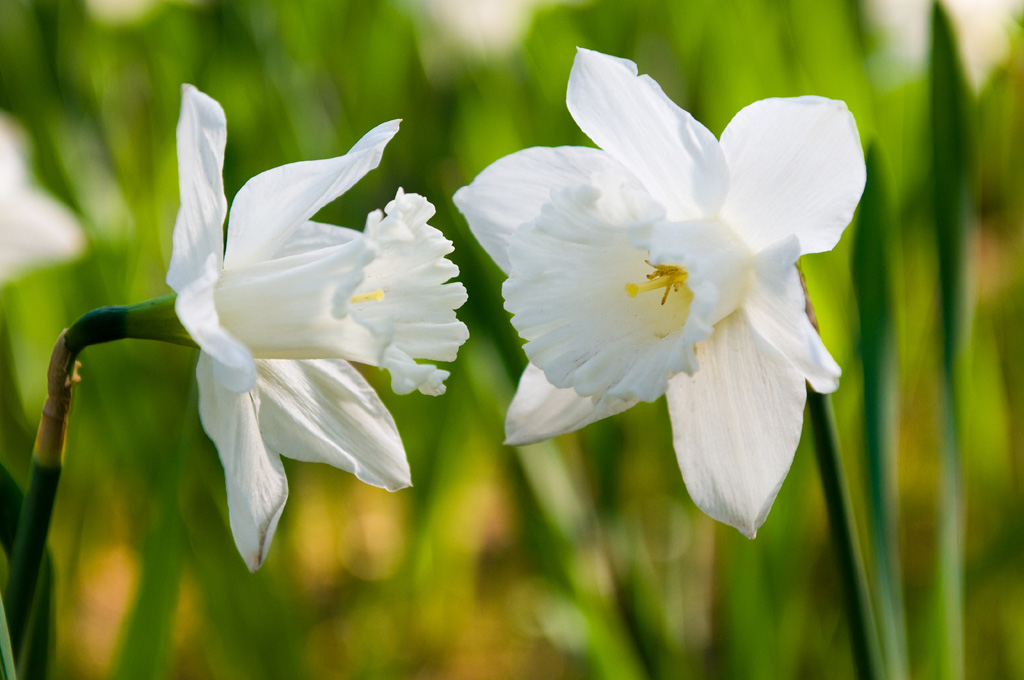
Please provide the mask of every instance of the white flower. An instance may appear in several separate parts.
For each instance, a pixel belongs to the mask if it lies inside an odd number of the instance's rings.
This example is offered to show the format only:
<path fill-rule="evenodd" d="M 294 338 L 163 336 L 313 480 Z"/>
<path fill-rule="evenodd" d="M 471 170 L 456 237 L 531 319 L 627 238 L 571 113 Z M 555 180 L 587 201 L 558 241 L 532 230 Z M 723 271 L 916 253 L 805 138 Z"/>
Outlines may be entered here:
<path fill-rule="evenodd" d="M 843 103 L 815 97 L 760 100 L 739 112 L 719 140 L 666 97 L 654 80 L 638 75 L 634 62 L 580 49 L 570 75 L 567 102 L 575 121 L 601 149 L 570 147 L 526 149 L 496 161 L 454 197 L 480 243 L 509 276 L 503 292 L 530 361 L 505 421 L 508 444 L 521 445 L 567 432 L 666 393 L 680 468 L 692 498 L 705 512 L 752 537 L 765 518 L 789 468 L 800 436 L 806 379 L 818 391 L 834 391 L 840 371 L 806 317 L 804 295 L 795 262 L 801 254 L 831 250 L 852 216 L 865 182 L 865 165 L 854 120 Z"/>
<path fill-rule="evenodd" d="M 13 123 L 0 113 L 0 282 L 11 279 L 23 270 L 39 264 L 69 259 L 80 253 L 84 245 L 84 238 L 76 218 L 63 205 L 32 186 L 29 180 L 24 151 Z"/>
<path fill-rule="evenodd" d="M 982 86 L 995 66 L 1005 61 L 1009 53 L 1011 36 L 1019 30 L 1017 19 L 1024 8 L 1024 0 L 939 0 L 948 13 L 955 32 L 967 75 L 976 89 Z M 919 68 L 924 64 L 930 42 L 930 31 L 933 0 L 869 0 L 866 5 L 868 17 L 883 31 L 886 49 L 899 60 Z"/>
<path fill-rule="evenodd" d="M 550 6 L 572 4 L 582 4 L 588 0 L 402 0 L 408 7 L 416 22 L 420 35 L 419 45 L 422 58 L 429 75 L 445 77 L 470 61 L 500 58 L 513 52 L 520 47 L 529 30 L 537 12 Z"/>
<path fill-rule="evenodd" d="M 369 214 L 364 233 L 309 220 L 379 163 L 384 146 L 398 130 L 398 120 L 371 129 L 344 157 L 285 165 L 257 175 L 244 185 L 232 203 L 225 250 L 221 230 L 228 207 L 221 182 L 227 123 L 218 102 L 185 85 L 177 135 L 181 201 L 167 281 L 177 293 L 177 317 L 202 350 L 197 369 L 202 425 L 217 447 L 225 471 L 230 522 L 237 547 L 253 572 L 262 564 L 287 497 L 287 483 L 279 456 L 326 463 L 353 473 L 364 482 L 392 490 L 410 485 L 408 464 L 395 424 L 378 396 L 348 361 L 355 361 L 389 369 L 395 391 L 441 394 L 448 373 L 414 359 L 451 361 L 469 333 L 453 312 L 467 299 L 461 283 L 444 283 L 459 272 L 444 256 L 453 248 L 441 233 L 426 223 L 435 210 L 423 197 L 400 191 L 384 211 Z"/>

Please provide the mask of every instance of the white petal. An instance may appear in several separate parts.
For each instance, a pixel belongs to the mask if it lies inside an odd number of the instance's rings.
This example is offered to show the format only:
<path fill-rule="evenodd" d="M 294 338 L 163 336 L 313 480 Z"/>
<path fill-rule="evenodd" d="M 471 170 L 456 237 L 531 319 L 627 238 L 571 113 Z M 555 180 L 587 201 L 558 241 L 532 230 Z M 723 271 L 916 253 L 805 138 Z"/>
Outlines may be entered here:
<path fill-rule="evenodd" d="M 4 193 L 0 203 L 0 281 L 7 280 L 20 271 L 38 264 L 68 259 L 81 252 L 84 242 L 82 231 L 74 215 L 61 204 L 48 196 L 28 186 L 23 186 Z"/>
<path fill-rule="evenodd" d="M 200 418 L 204 429 L 217 448 L 225 473 L 230 524 L 237 548 L 251 571 L 255 572 L 261 566 L 269 548 L 288 494 L 287 480 L 278 454 L 266 447 L 260 433 L 260 424 L 257 418 L 258 404 L 253 393 L 239 393 L 224 389 L 215 377 L 212 362 L 207 355 L 201 353 L 197 368 Z"/>
<path fill-rule="evenodd" d="M 482 171 L 470 185 L 461 188 L 455 193 L 453 200 L 468 222 L 474 236 L 501 269 L 507 274 L 509 270 L 507 250 L 510 237 L 515 229 L 538 216 L 542 205 L 550 200 L 552 191 L 588 182 L 591 174 L 597 172 L 617 171 L 624 174 L 629 172 L 602 150 L 582 147 L 536 147 L 523 150 L 501 158 Z"/>
<path fill-rule="evenodd" d="M 290 237 L 274 255 L 274 260 L 294 255 L 298 255 L 346 244 L 361 237 L 362 232 L 344 227 L 312 221 L 307 221 L 293 232 Z"/>
<path fill-rule="evenodd" d="M 325 463 L 354 474 L 363 482 L 393 491 L 411 485 L 410 471 L 403 446 L 393 419 L 373 389 L 351 365 L 341 360 L 290 361 L 282 360 L 259 360 L 258 365 L 259 420 L 264 439 L 271 448 L 285 456 L 299 460 Z"/>
<path fill-rule="evenodd" d="M 729 182 L 725 159 L 714 135 L 668 98 L 655 81 L 646 75 L 638 77 L 636 64 L 630 61 L 579 48 L 570 74 L 567 101 L 570 112 L 580 127 L 593 141 L 632 171 L 652 195 L 665 206 L 668 219 L 675 221 L 713 218 L 722 204 Z"/>
<path fill-rule="evenodd" d="M 190 85 L 183 85 L 182 90 L 182 106 L 177 131 L 177 146 L 180 198 L 181 203 L 172 237 L 173 249 L 166 280 L 169 286 L 177 292 L 200 276 L 207 258 L 214 253 L 219 270 L 223 253 L 223 223 L 227 208 L 223 187 L 222 172 L 226 139 L 226 121 L 223 110 L 217 102 Z"/>
<path fill-rule="evenodd" d="M 630 245 L 630 231 L 638 225 L 661 219 L 661 208 L 648 195 L 631 190 L 627 182 L 617 182 L 615 177 L 595 175 L 595 185 L 584 185 L 556 192 L 537 220 L 522 227 L 514 234 L 509 252 L 513 270 L 503 290 L 513 324 L 527 342 L 524 349 L 531 362 L 543 370 L 548 380 L 559 388 L 573 388 L 581 395 L 603 397 L 606 393 L 622 400 L 654 400 L 664 392 L 667 379 L 676 372 L 696 370 L 692 345 L 711 331 L 706 317 L 714 306 L 713 291 L 691 291 L 688 287 L 663 297 L 661 292 L 646 292 L 631 298 L 626 285 L 644 282 L 653 269 L 645 262 L 649 254 Z"/>
<path fill-rule="evenodd" d="M 256 377 L 255 364 L 250 350 L 221 325 L 214 299 L 214 290 L 220 275 L 218 259 L 214 253 L 207 257 L 205 269 L 197 279 L 184 286 L 180 291 L 175 302 L 176 313 L 183 326 L 203 351 L 211 356 L 214 364 L 213 372 L 218 381 L 226 388 L 235 392 L 247 392 L 253 388 Z"/>
<path fill-rule="evenodd" d="M 750 104 L 736 115 L 723 133 L 721 145 L 729 164 L 730 190 L 720 215 L 756 250 L 795 234 L 799 238 L 802 254 L 829 250 L 834 247 L 851 218 L 864 188 L 866 173 L 864 157 L 854 119 L 843 102 L 816 97 L 802 97 L 790 99 L 767 99 Z"/>
<path fill-rule="evenodd" d="M 392 377 L 392 387 L 399 394 L 417 389 L 432 396 L 444 392 L 443 382 L 449 373 L 427 364 L 418 364 L 414 360 L 453 361 L 461 344 L 468 338 L 468 328 L 456 318 L 455 310 L 465 302 L 467 295 L 462 283 L 447 281 L 458 274 L 458 267 L 444 257 L 452 251 L 452 243 L 426 221 L 434 215 L 434 208 L 424 197 L 399 190 L 395 199 L 386 206 L 384 214 L 374 213 L 368 217 L 365 236 L 376 256 L 365 268 L 363 280 L 353 295 L 336 295 L 334 310 L 336 316 L 346 315 L 348 327 L 354 322 L 364 329 L 348 328 L 345 342 L 351 351 L 361 348 L 347 358 L 387 369 Z"/>
<path fill-rule="evenodd" d="M 807 316 L 805 294 L 795 262 L 798 253 L 799 245 L 795 236 L 758 254 L 755 266 L 755 275 L 744 301 L 744 308 L 755 331 L 785 357 L 806 379 L 817 393 L 827 393 L 837 390 L 841 370 L 823 344 L 820 337 Z"/>
<path fill-rule="evenodd" d="M 637 400 L 604 399 L 599 401 L 589 397 L 581 397 L 574 389 L 554 387 L 546 378 L 542 370 L 529 363 L 523 374 L 507 414 L 505 423 L 506 445 L 521 446 L 536 443 L 555 436 L 577 430 L 593 422 L 624 411 L 636 404 Z"/>
<path fill-rule="evenodd" d="M 756 338 L 742 310 L 719 322 L 712 336 L 696 349 L 701 369 L 693 376 L 679 375 L 671 380 L 666 395 L 672 424 L 676 453 L 687 489 L 696 505 L 713 518 L 735 527 L 751 539 L 766 517 L 790 467 L 800 437 L 806 390 L 804 378 L 782 356 Z"/>
<path fill-rule="evenodd" d="M 335 296 L 352 296 L 363 277 L 365 266 L 373 254 L 361 236 L 345 244 L 224 270 L 215 292 L 216 306 L 223 327 L 245 344 L 256 358 L 271 359 L 347 358 L 348 354 L 344 330 L 332 312 Z"/>
<path fill-rule="evenodd" d="M 364 136 L 343 156 L 324 160 L 300 162 L 277 167 L 255 176 L 245 184 L 234 199 L 229 220 L 225 267 L 229 269 L 249 265 L 272 258 L 290 239 L 294 231 L 302 226 L 323 207 L 346 191 L 379 163 L 385 146 L 398 131 L 399 121 L 395 120 L 379 125 Z"/>

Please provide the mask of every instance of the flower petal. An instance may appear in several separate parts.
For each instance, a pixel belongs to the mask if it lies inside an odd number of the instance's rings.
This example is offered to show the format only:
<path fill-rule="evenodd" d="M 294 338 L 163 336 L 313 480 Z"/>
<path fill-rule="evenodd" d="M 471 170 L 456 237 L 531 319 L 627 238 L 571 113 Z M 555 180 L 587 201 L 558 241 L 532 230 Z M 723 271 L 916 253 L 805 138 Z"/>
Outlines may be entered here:
<path fill-rule="evenodd" d="M 323 249 L 346 244 L 362 236 L 362 232 L 344 227 L 312 221 L 308 221 L 294 230 L 290 237 L 274 255 L 274 259 L 279 259 L 295 255 L 305 254 Z"/>
<path fill-rule="evenodd" d="M 173 249 L 166 279 L 169 286 L 177 292 L 200 276 L 209 255 L 216 255 L 218 270 L 221 264 L 224 246 L 223 227 L 227 204 L 223 188 L 222 172 L 226 139 L 226 121 L 223 110 L 217 102 L 191 85 L 183 85 L 182 90 L 182 106 L 177 131 L 177 147 L 180 199 L 181 203 L 172 237 Z"/>
<path fill-rule="evenodd" d="M 800 244 L 794 236 L 762 251 L 755 260 L 754 276 L 744 301 L 744 308 L 754 330 L 785 357 L 806 379 L 817 393 L 827 393 L 837 390 L 841 370 L 829 353 L 807 315 L 805 294 L 795 262 Z"/>
<path fill-rule="evenodd" d="M 756 250 L 795 234 L 800 240 L 802 254 L 825 251 L 833 248 L 851 219 L 864 187 L 866 176 L 865 160 L 854 119 L 843 101 L 808 96 L 790 99 L 766 99 L 747 106 L 734 117 L 722 135 L 721 146 L 728 161 L 731 184 L 720 215 Z"/>
<path fill-rule="evenodd" d="M 289 241 L 294 231 L 303 225 L 328 203 L 345 192 L 367 173 L 379 164 L 385 146 L 398 131 L 399 121 L 395 120 L 380 125 L 370 131 L 343 156 L 324 160 L 299 162 L 277 167 L 255 176 L 245 184 L 234 199 L 229 220 L 225 268 L 235 268 L 270 259 Z"/>
<path fill-rule="evenodd" d="M 218 381 L 229 390 L 240 393 L 248 392 L 254 387 L 256 378 L 255 364 L 250 350 L 221 325 L 214 299 L 214 289 L 220 276 L 219 257 L 211 253 L 207 258 L 205 268 L 198 278 L 185 286 L 179 291 L 175 304 L 175 311 L 183 326 L 201 349 L 213 359 L 213 372 Z"/>
<path fill-rule="evenodd" d="M 637 403 L 637 399 L 629 400 L 609 399 L 597 400 L 591 397 L 582 397 L 572 388 L 557 388 L 547 380 L 542 370 L 529 363 L 522 376 L 517 390 L 507 413 L 505 424 L 506 445 L 522 446 L 539 442 L 558 435 L 574 431 L 603 418 L 623 412 Z"/>
<path fill-rule="evenodd" d="M 259 406 L 254 393 L 238 393 L 225 389 L 214 375 L 215 369 L 209 356 L 201 353 L 197 367 L 200 418 L 204 429 L 215 445 L 224 468 L 230 524 L 237 548 L 251 571 L 255 572 L 262 564 L 269 548 L 288 494 L 288 485 L 279 455 L 264 445 L 257 416 Z"/>
<path fill-rule="evenodd" d="M 806 390 L 804 379 L 780 354 L 757 338 L 741 309 L 720 322 L 711 337 L 696 348 L 701 370 L 692 376 L 680 374 L 671 380 L 666 395 L 672 424 L 676 453 L 687 489 L 696 505 L 713 518 L 735 527 L 751 539 L 766 517 L 790 467 L 800 437 Z"/>
<path fill-rule="evenodd" d="M 665 208 L 669 221 L 712 219 L 721 205 L 727 191 L 729 179 L 725 158 L 714 135 L 668 98 L 657 83 L 647 75 L 637 77 L 637 65 L 631 61 L 584 49 L 578 48 L 568 83 L 567 103 L 571 114 L 583 131 L 599 146 L 627 167 Z"/>
<path fill-rule="evenodd" d="M 552 191 L 588 182 L 592 173 L 612 171 L 629 172 L 602 150 L 583 147 L 536 147 L 519 151 L 498 160 L 483 170 L 470 184 L 458 190 L 453 197 L 453 201 L 465 217 L 473 234 L 499 267 L 507 274 L 509 270 L 507 250 L 510 237 L 517 227 L 536 218 L 542 205 L 550 200 Z"/>
<path fill-rule="evenodd" d="M 375 392 L 354 367 L 342 360 L 290 361 L 282 360 L 259 360 L 258 367 L 259 419 L 264 438 L 269 447 L 285 456 L 299 460 L 325 463 L 354 474 L 363 482 L 393 491 L 411 485 L 410 471 L 403 446 L 393 419 Z"/>
<path fill-rule="evenodd" d="M 269 359 L 347 358 L 348 350 L 341 323 L 332 313 L 335 296 L 350 297 L 364 276 L 364 268 L 373 254 L 362 236 L 345 244 L 224 270 L 215 292 L 216 306 L 222 326 L 246 345 L 255 357 Z"/>
<path fill-rule="evenodd" d="M 426 221 L 434 215 L 434 207 L 421 195 L 404 193 L 400 188 L 395 199 L 387 205 L 383 214 L 376 212 L 368 216 L 365 237 L 376 256 L 364 269 L 364 278 L 354 293 L 335 297 L 334 312 L 347 326 L 345 342 L 352 352 L 347 358 L 387 369 L 391 375 L 394 392 L 403 394 L 417 389 L 426 394 L 436 395 L 444 392 L 443 382 L 449 373 L 428 364 L 419 364 L 414 359 L 453 361 L 461 344 L 468 338 L 468 328 L 456 318 L 455 310 L 465 302 L 467 295 L 462 283 L 447 281 L 458 274 L 458 267 L 444 257 L 452 251 L 452 243 Z"/>
<path fill-rule="evenodd" d="M 676 372 L 696 370 L 692 343 L 705 337 L 712 327 L 705 322 L 714 305 L 714 290 L 692 290 L 682 284 L 679 291 L 628 293 L 628 285 L 643 282 L 653 269 L 645 261 L 650 254 L 631 245 L 630 232 L 645 223 L 659 221 L 662 208 L 644 192 L 632 190 L 628 182 L 612 176 L 594 175 L 595 183 L 555 192 L 537 220 L 517 230 L 510 245 L 511 274 L 503 289 L 507 310 L 513 313 L 512 323 L 527 342 L 524 349 L 531 362 L 543 370 L 548 380 L 558 388 L 574 388 L 580 395 L 601 398 L 607 394 L 622 400 L 653 400 L 663 394 L 668 378 Z"/>

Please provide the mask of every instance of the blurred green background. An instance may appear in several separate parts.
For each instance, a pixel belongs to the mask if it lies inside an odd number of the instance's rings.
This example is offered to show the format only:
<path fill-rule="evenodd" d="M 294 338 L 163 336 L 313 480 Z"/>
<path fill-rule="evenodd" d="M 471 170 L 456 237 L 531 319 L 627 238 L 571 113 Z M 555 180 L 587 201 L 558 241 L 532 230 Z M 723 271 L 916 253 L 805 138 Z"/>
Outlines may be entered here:
<path fill-rule="evenodd" d="M 501 273 L 474 241 L 449 197 L 491 161 L 527 146 L 591 145 L 565 110 L 565 87 L 577 45 L 632 59 L 717 136 L 737 110 L 761 97 L 815 94 L 846 100 L 867 146 L 878 150 L 877 180 L 890 196 L 881 249 L 856 265 L 867 280 L 885 270 L 896 350 L 884 383 L 884 438 L 898 454 L 899 541 L 905 593 L 909 664 L 914 677 L 932 677 L 941 645 L 934 596 L 941 413 L 939 277 L 931 210 L 926 27 L 915 59 L 886 37 L 867 5 L 851 0 L 607 0 L 534 8 L 521 1 L 431 3 L 415 0 L 243 0 L 113 6 L 111 0 L 0 0 L 0 107 L 18 119 L 32 142 L 37 183 L 77 211 L 87 233 L 89 249 L 78 261 L 33 272 L 3 287 L 0 308 L 0 461 L 24 484 L 52 346 L 62 328 L 91 308 L 162 296 L 178 197 L 174 136 L 182 83 L 192 83 L 222 103 L 229 121 L 224 183 L 229 200 L 250 176 L 281 163 L 340 155 L 365 132 L 385 119 L 405 119 L 379 167 L 318 218 L 359 229 L 369 211 L 383 207 L 398 187 L 425 195 L 438 207 L 433 223 L 451 239 L 470 299 L 459 314 L 471 329 L 442 397 L 394 396 L 384 373 L 366 371 L 400 426 L 416 486 L 390 495 L 329 467 L 286 461 L 291 495 L 265 566 L 251 576 L 236 552 L 227 523 L 223 471 L 197 420 L 193 351 L 141 340 L 89 348 L 84 354 L 51 534 L 57 623 L 52 678 L 608 678 L 854 678 L 846 615 L 808 431 L 769 519 L 752 542 L 693 507 L 678 472 L 664 403 L 649 404 L 544 444 L 517 450 L 501 445 L 503 416 L 525 360 L 500 300 Z M 1024 309 L 1024 57 L 1015 40 L 975 82 L 967 107 L 972 141 L 969 342 L 962 358 L 960 415 L 966 496 L 965 637 L 968 678 L 1024 677 L 1024 366 L 1020 359 Z M 825 341 L 845 372 L 834 402 L 854 504 L 868 555 L 864 400 L 860 325 L 851 264 L 859 224 L 856 219 L 835 251 L 803 259 Z M 500 13 L 490 25 L 470 21 L 485 5 Z"/>

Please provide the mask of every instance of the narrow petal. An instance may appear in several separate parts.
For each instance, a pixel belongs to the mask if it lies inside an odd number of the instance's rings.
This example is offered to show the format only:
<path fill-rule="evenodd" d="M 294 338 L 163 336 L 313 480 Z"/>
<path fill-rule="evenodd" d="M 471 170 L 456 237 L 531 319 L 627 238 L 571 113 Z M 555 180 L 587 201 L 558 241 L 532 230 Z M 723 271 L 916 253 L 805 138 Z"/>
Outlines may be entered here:
<path fill-rule="evenodd" d="M 807 316 L 805 295 L 798 271 L 794 264 L 799 246 L 795 237 L 791 238 L 758 254 L 754 269 L 754 276 L 744 301 L 744 308 L 754 330 L 785 357 L 806 379 L 817 393 L 828 393 L 837 390 L 841 370 L 830 354 Z"/>
<path fill-rule="evenodd" d="M 213 362 L 207 355 L 201 353 L 197 369 L 200 418 L 204 429 L 215 445 L 224 468 L 230 524 L 237 548 L 251 571 L 258 570 L 266 556 L 288 495 L 288 485 L 279 455 L 264 445 L 257 416 L 259 406 L 253 393 L 238 393 L 225 389 L 215 377 Z"/>
<path fill-rule="evenodd" d="M 596 400 L 590 397 L 581 397 L 573 388 L 557 388 L 547 380 L 542 370 L 530 363 L 525 370 L 507 414 L 505 423 L 506 445 L 521 446 L 536 443 L 564 433 L 575 431 L 593 422 L 624 411 L 636 404 L 637 400 L 624 400 L 614 399 Z"/>
<path fill-rule="evenodd" d="M 866 176 L 864 156 L 854 119 L 843 102 L 810 96 L 790 99 L 767 99 L 750 104 L 736 115 L 723 133 L 721 144 L 729 165 L 730 181 L 729 193 L 721 212 L 721 218 L 730 223 L 756 251 L 794 234 L 799 238 L 802 254 L 825 251 L 833 248 L 851 219 L 864 187 Z"/>
<path fill-rule="evenodd" d="M 205 269 L 198 278 L 181 289 L 175 302 L 175 309 L 179 319 L 192 338 L 213 361 L 213 372 L 218 381 L 229 390 L 240 393 L 248 392 L 254 387 L 256 378 L 255 364 L 250 350 L 222 326 L 214 300 L 214 290 L 220 275 L 218 257 L 211 253 L 207 258 Z"/>
<path fill-rule="evenodd" d="M 673 221 L 709 219 L 715 216 L 725 196 L 729 180 L 725 159 L 713 134 L 668 98 L 655 81 L 646 75 L 638 77 L 636 64 L 630 61 L 579 48 L 569 79 L 567 102 L 570 112 L 580 127 L 593 141 L 632 171 L 652 195 L 665 206 L 668 219 Z"/>
<path fill-rule="evenodd" d="M 249 265 L 272 258 L 283 245 L 289 241 L 294 231 L 302 226 L 324 206 L 345 192 L 367 173 L 379 164 L 385 146 L 398 131 L 399 121 L 395 120 L 379 125 L 364 136 L 344 156 L 323 160 L 299 162 L 274 168 L 252 178 L 242 188 L 234 199 L 229 220 L 225 267 L 229 269 Z"/>
<path fill-rule="evenodd" d="M 713 518 L 735 527 L 751 539 L 766 518 L 790 467 L 800 436 L 806 391 L 804 379 L 780 354 L 757 338 L 743 312 L 738 311 L 718 324 L 713 335 L 697 349 L 701 368 L 694 376 L 680 374 L 671 380 L 666 395 L 672 424 L 676 453 L 687 489 L 696 505 Z"/>
<path fill-rule="evenodd" d="M 630 233 L 647 223 L 660 221 L 661 207 L 645 193 L 636 191 L 616 177 L 595 175 L 594 183 L 556 192 L 537 220 L 522 227 L 515 233 L 510 248 L 511 274 L 503 289 L 507 310 L 513 314 L 512 323 L 527 342 L 524 349 L 531 362 L 543 370 L 548 380 L 559 388 L 573 388 L 582 396 L 604 397 L 606 393 L 622 400 L 654 400 L 664 393 L 667 379 L 676 372 L 697 370 L 692 345 L 712 330 L 707 320 L 715 301 L 713 288 L 692 289 L 681 281 L 675 290 L 663 287 L 656 292 L 629 293 L 630 284 L 645 283 L 653 269 L 647 262 L 649 252 L 631 246 Z"/>
<path fill-rule="evenodd" d="M 592 173 L 612 171 L 628 174 L 626 170 L 606 153 L 598 149 L 579 147 L 536 147 L 523 150 L 501 158 L 482 171 L 471 184 L 458 190 L 452 199 L 465 217 L 475 237 L 500 268 L 508 275 L 509 269 L 507 250 L 511 234 L 522 224 L 539 216 L 541 206 L 549 201 L 553 191 L 588 182 Z"/>
<path fill-rule="evenodd" d="M 410 471 L 403 446 L 393 419 L 373 389 L 351 365 L 341 360 L 292 361 L 282 360 L 259 360 L 258 367 L 259 418 L 264 438 L 269 447 L 287 457 L 305 461 L 325 463 L 354 474 L 362 481 L 392 491 L 411 485 Z"/>
<path fill-rule="evenodd" d="M 222 172 L 226 139 L 226 121 L 223 110 L 217 102 L 190 85 L 183 85 L 182 90 L 182 106 L 177 131 L 177 146 L 180 198 L 181 203 L 172 237 L 173 249 L 166 280 L 170 287 L 178 293 L 185 286 L 199 277 L 209 256 L 215 254 L 219 270 L 223 253 L 223 225 L 227 207 L 223 187 Z"/>

